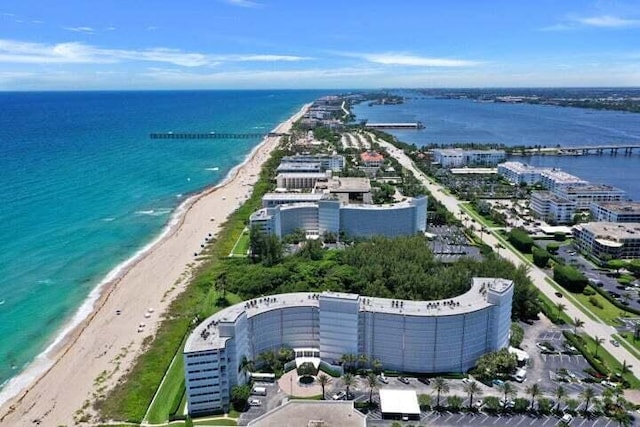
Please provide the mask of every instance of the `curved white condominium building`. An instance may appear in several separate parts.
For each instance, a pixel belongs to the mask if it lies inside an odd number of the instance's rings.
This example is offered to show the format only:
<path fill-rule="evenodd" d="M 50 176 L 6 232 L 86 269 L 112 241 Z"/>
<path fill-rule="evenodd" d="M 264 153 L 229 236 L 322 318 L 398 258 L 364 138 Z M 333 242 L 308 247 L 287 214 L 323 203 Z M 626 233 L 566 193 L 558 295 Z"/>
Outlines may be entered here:
<path fill-rule="evenodd" d="M 329 292 L 280 294 L 247 301 L 221 310 L 197 326 L 188 338 L 184 350 L 185 375 L 189 413 L 200 414 L 224 410 L 229 407 L 231 387 L 247 382 L 241 365 L 243 360 L 255 360 L 260 353 L 285 347 L 316 350 L 322 360 L 331 363 L 335 362 L 344 354 L 365 354 L 370 360 L 378 359 L 384 368 L 403 372 L 426 373 L 463 372 L 473 367 L 479 357 L 488 352 L 498 350 L 508 345 L 511 317 L 513 283 L 509 280 L 494 278 L 475 278 L 469 291 L 452 299 L 433 301 L 412 301 L 365 297 L 354 294 Z"/>
<path fill-rule="evenodd" d="M 307 233 L 321 235 L 326 232 L 338 233 L 343 232 L 350 236 L 357 237 L 371 237 L 377 235 L 383 235 L 389 237 L 414 234 L 426 231 L 427 215 L 427 198 L 423 196 L 397 203 L 382 205 L 360 204 L 342 204 L 336 200 L 321 200 L 314 202 L 284 204 L 261 209 L 252 214 L 250 218 L 250 225 L 268 233 L 274 234 L 280 238 L 289 234 L 298 229 L 304 229 Z"/>

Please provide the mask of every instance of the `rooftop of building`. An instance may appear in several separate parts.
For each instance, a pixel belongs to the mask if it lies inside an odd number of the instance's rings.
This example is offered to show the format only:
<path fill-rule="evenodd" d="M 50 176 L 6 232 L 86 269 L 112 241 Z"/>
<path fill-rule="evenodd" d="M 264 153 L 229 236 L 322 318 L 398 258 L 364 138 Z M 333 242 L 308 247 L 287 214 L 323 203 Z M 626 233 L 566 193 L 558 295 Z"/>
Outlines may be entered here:
<path fill-rule="evenodd" d="M 294 155 L 284 156 L 282 159 L 283 162 L 298 161 L 305 161 L 305 159 L 331 159 L 342 158 L 345 156 L 334 154 L 296 154 Z"/>
<path fill-rule="evenodd" d="M 606 244 L 607 241 L 614 242 L 619 242 L 625 240 L 636 240 L 640 239 L 640 223 L 626 223 L 604 222 L 591 222 L 577 225 L 574 227 L 579 230 L 586 230 L 595 236 L 596 240 Z"/>
<path fill-rule="evenodd" d="M 277 167 L 277 171 L 286 170 L 291 170 L 295 171 L 302 170 L 321 170 L 321 164 L 317 162 L 283 162 Z"/>
<path fill-rule="evenodd" d="M 549 170 L 551 169 L 531 166 L 520 162 L 513 161 L 510 161 L 499 164 L 498 166 L 507 168 L 515 172 L 520 173 L 540 173 L 545 170 Z"/>
<path fill-rule="evenodd" d="M 595 184 L 587 183 L 587 184 L 575 186 L 570 186 L 565 189 L 564 192 L 573 194 L 582 193 L 605 192 L 614 192 L 622 194 L 624 191 L 618 188 L 605 184 Z"/>
<path fill-rule="evenodd" d="M 640 214 L 640 201 L 620 201 L 616 202 L 605 202 L 597 203 L 600 207 L 609 211 L 619 214 Z"/>
<path fill-rule="evenodd" d="M 568 173 L 559 169 L 549 169 L 541 170 L 541 174 L 542 176 L 552 180 L 559 184 L 586 184 L 586 181 L 574 175 Z"/>
<path fill-rule="evenodd" d="M 424 196 L 416 198 L 408 198 L 405 200 L 394 203 L 382 204 L 357 204 L 349 203 L 343 204 L 343 208 L 353 209 L 374 210 L 397 209 L 403 207 L 409 207 L 414 205 L 414 200 L 423 198 Z"/>
<path fill-rule="evenodd" d="M 366 151 L 361 153 L 360 154 L 360 159 L 364 162 L 379 162 L 384 161 L 384 156 L 381 154 L 375 151 Z"/>
<path fill-rule="evenodd" d="M 272 410 L 248 423 L 248 426 L 263 427 L 366 427 L 366 416 L 355 409 L 353 401 L 337 401 L 325 400 L 321 401 L 307 400 L 291 400 L 286 403 Z"/>
<path fill-rule="evenodd" d="M 484 150 L 478 149 L 449 148 L 444 148 L 440 149 L 434 149 L 433 152 L 437 152 L 441 154 L 448 155 L 474 154 L 492 154 L 501 155 L 505 154 L 505 150 L 493 149 L 488 149 Z M 518 163 L 516 162 L 510 162 L 513 163 Z"/>
<path fill-rule="evenodd" d="M 465 293 L 455 297 L 446 299 L 429 301 L 418 301 L 382 298 L 362 296 L 356 294 L 331 292 L 319 293 L 308 292 L 281 294 L 257 298 L 230 306 L 216 313 L 197 326 L 186 341 L 184 351 L 189 352 L 203 351 L 223 347 L 228 337 L 220 336 L 219 323 L 235 322 L 244 312 L 250 318 L 256 315 L 272 310 L 307 306 L 312 307 L 319 307 L 320 295 L 355 301 L 359 300 L 359 311 L 404 315 L 409 316 L 447 316 L 473 312 L 483 309 L 491 305 L 487 300 L 488 291 L 498 294 L 506 293 L 512 286 L 512 281 L 498 278 L 473 278 L 470 289 Z"/>
<path fill-rule="evenodd" d="M 549 191 L 533 191 L 531 194 L 531 200 L 535 199 L 553 202 L 557 204 L 569 204 L 573 205 L 577 204 L 574 201 L 567 199 Z"/>
<path fill-rule="evenodd" d="M 268 219 L 272 217 L 272 215 L 268 208 L 262 208 L 253 212 L 250 216 L 250 221 L 264 220 Z"/>
<path fill-rule="evenodd" d="M 411 414 L 415 415 L 421 413 L 417 395 L 415 390 L 396 390 L 383 388 L 379 390 L 381 412 L 391 414 L 402 414 L 406 415 Z"/>
<path fill-rule="evenodd" d="M 352 177 L 334 177 L 328 181 L 328 188 L 330 192 L 370 192 L 371 190 L 370 180 L 368 178 Z"/>
<path fill-rule="evenodd" d="M 278 173 L 277 178 L 279 177 L 286 178 L 324 178 L 331 175 L 329 175 L 324 172 L 281 172 L 283 173 Z"/>
<path fill-rule="evenodd" d="M 268 201 L 290 201 L 304 200 L 315 201 L 320 200 L 326 196 L 321 193 L 311 193 L 289 192 L 280 193 L 276 192 L 271 193 L 266 193 L 262 199 Z"/>

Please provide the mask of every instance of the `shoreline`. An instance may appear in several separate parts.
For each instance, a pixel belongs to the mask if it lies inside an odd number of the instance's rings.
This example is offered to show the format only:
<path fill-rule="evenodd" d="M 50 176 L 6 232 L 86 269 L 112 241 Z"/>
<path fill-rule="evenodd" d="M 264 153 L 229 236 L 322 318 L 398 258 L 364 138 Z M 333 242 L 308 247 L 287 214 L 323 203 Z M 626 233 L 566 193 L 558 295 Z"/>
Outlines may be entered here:
<path fill-rule="evenodd" d="M 8 381 L 0 392 L 0 424 L 12 418 L 11 425 L 31 424 L 36 420 L 58 425 L 73 422 L 73 413 L 82 407 L 87 397 L 78 388 L 82 387 L 91 396 L 96 376 L 110 369 L 97 371 L 96 365 L 114 364 L 105 360 L 116 356 L 117 365 L 111 375 L 119 371 L 118 378 L 128 370 L 123 364 L 130 366 L 140 350 L 142 338 L 153 335 L 171 301 L 189 283 L 193 267 L 201 263 L 194 259 L 192 248 L 199 252 L 200 244 L 184 248 L 185 244 L 201 243 L 206 235 L 215 236 L 226 219 L 250 194 L 263 164 L 278 145 L 281 138 L 267 136 L 247 154 L 242 162 L 230 169 L 222 181 L 191 195 L 176 207 L 169 220 L 157 236 L 126 260 L 116 266 L 97 284 L 43 352 L 36 356 L 22 372 Z M 90 380 L 78 385 L 75 381 L 73 393 L 64 387 L 68 374 L 54 372 L 66 363 L 65 371 Z M 272 131 L 287 132 L 293 123 L 310 107 L 306 104 L 293 115 L 275 127 Z M 68 362 L 74 357 L 79 362 L 86 362 L 86 356 L 96 353 L 101 363 L 89 363 L 83 375 L 73 368 L 84 365 Z M 150 323 L 142 335 L 136 328 L 122 325 L 133 316 Z M 111 336 L 113 343 L 109 345 L 100 340 L 102 330 L 115 323 Z M 154 279 L 159 282 L 154 289 L 142 291 L 138 286 L 145 286 Z M 52 382 L 61 396 L 56 396 L 47 382 Z M 171 274 L 152 274 L 162 267 Z M 122 315 L 112 316 L 121 305 Z M 137 316 L 129 308 L 140 310 Z M 153 315 L 147 311 L 153 307 Z M 236 198 L 226 200 L 228 195 Z M 145 296 L 148 301 L 140 301 Z M 115 382 L 108 381 L 112 387 Z"/>

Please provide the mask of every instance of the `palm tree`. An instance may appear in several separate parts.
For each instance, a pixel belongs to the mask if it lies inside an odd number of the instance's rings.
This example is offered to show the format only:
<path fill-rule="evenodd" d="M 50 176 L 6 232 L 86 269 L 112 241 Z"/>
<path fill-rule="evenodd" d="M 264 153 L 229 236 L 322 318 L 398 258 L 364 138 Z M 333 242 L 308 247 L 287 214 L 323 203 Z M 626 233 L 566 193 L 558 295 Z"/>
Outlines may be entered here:
<path fill-rule="evenodd" d="M 560 402 L 567 396 L 567 393 L 565 389 L 560 384 L 556 389 L 554 394 L 557 400 L 557 409 L 559 409 Z"/>
<path fill-rule="evenodd" d="M 556 303 L 557 313 L 558 311 L 557 316 L 560 317 L 560 314 L 566 310 L 566 305 L 562 303 Z"/>
<path fill-rule="evenodd" d="M 342 375 L 342 379 L 344 383 L 346 390 L 347 396 L 347 400 L 349 397 L 349 393 L 350 387 L 354 384 L 355 380 L 354 376 L 349 373 Z"/>
<path fill-rule="evenodd" d="M 584 325 L 584 321 L 583 321 L 577 317 L 575 317 L 574 320 L 574 334 L 577 335 L 577 329 L 583 327 Z"/>
<path fill-rule="evenodd" d="M 604 341 L 604 339 L 597 336 L 594 336 L 595 351 L 595 355 L 593 356 L 597 357 L 598 353 L 598 349 L 600 346 Z"/>
<path fill-rule="evenodd" d="M 340 360 L 342 363 L 346 371 L 350 371 L 352 366 L 355 362 L 357 359 L 355 355 L 350 353 L 346 353 L 341 356 Z"/>
<path fill-rule="evenodd" d="M 622 409 L 615 411 L 612 416 L 611 415 L 612 420 L 616 421 L 620 427 L 628 427 L 632 425 L 632 420 L 628 413 L 623 409 Z"/>
<path fill-rule="evenodd" d="M 357 357 L 357 362 L 360 367 L 360 368 L 364 368 L 367 364 L 369 360 L 366 354 L 359 354 Z"/>
<path fill-rule="evenodd" d="M 540 387 L 537 383 L 534 383 L 534 384 L 526 388 L 526 393 L 530 395 L 531 397 L 530 409 L 533 409 L 534 403 L 536 396 L 537 396 L 543 393 Z"/>
<path fill-rule="evenodd" d="M 466 383 L 463 387 L 464 391 L 468 394 L 469 398 L 469 410 L 473 409 L 472 408 L 473 400 L 474 395 L 480 395 L 482 394 L 482 390 L 475 381 L 474 381 Z"/>
<path fill-rule="evenodd" d="M 589 413 L 589 404 L 591 400 L 595 397 L 595 393 L 594 389 L 590 386 L 586 386 L 583 390 L 579 395 L 581 398 L 585 400 L 585 406 L 584 413 L 587 414 Z"/>
<path fill-rule="evenodd" d="M 372 398 L 373 390 L 378 387 L 378 385 L 377 376 L 373 373 L 372 372 L 367 375 L 367 380 L 370 391 L 369 398 L 369 404 L 372 404 Z"/>
<path fill-rule="evenodd" d="M 434 384 L 433 386 L 437 393 L 437 398 L 436 407 L 439 407 L 441 393 L 446 394 L 449 392 L 449 386 L 447 382 L 444 378 L 440 377 L 438 377 L 434 379 Z"/>
<path fill-rule="evenodd" d="M 506 413 L 507 404 L 509 397 L 513 397 L 517 394 L 517 390 L 515 388 L 512 384 L 508 382 L 504 382 L 498 386 L 498 389 L 504 394 L 503 405 L 503 411 L 505 411 Z"/>
<path fill-rule="evenodd" d="M 326 399 L 325 398 L 325 387 L 328 383 L 329 381 L 329 377 L 323 373 L 317 377 L 319 383 L 322 388 L 322 400 Z"/>
<path fill-rule="evenodd" d="M 624 359 L 622 364 L 621 371 L 621 375 L 625 375 L 624 374 L 630 371 L 629 368 L 631 365 L 626 364 L 626 359 Z"/>
<path fill-rule="evenodd" d="M 378 359 L 373 359 L 373 360 L 371 363 L 372 368 L 374 372 L 375 373 L 377 374 L 381 372 L 382 368 L 382 364 L 380 360 Z"/>

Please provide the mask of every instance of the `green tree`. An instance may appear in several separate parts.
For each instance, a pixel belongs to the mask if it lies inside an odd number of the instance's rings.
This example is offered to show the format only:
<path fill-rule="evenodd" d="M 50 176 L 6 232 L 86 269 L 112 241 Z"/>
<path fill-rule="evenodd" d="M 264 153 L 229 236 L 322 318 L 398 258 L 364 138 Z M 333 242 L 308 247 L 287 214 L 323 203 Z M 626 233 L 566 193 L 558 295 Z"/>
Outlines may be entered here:
<path fill-rule="evenodd" d="M 458 412 L 463 404 L 463 400 L 460 396 L 454 395 L 447 397 L 447 405 L 448 409 L 452 412 Z"/>
<path fill-rule="evenodd" d="M 595 348 L 595 352 L 594 356 L 597 357 L 598 355 L 598 350 L 601 345 L 604 341 L 604 339 L 597 336 L 594 336 L 593 340 L 594 342 Z"/>
<path fill-rule="evenodd" d="M 534 405 L 535 398 L 540 395 L 541 395 L 542 391 L 540 387 L 537 383 L 535 383 L 526 388 L 526 393 L 530 395 L 531 397 L 530 404 L 530 408 L 533 409 Z"/>
<path fill-rule="evenodd" d="M 502 402 L 503 407 L 503 411 L 506 412 L 507 406 L 509 399 L 517 395 L 517 391 L 513 385 L 509 382 L 504 382 L 498 386 L 498 390 L 504 395 Z"/>
<path fill-rule="evenodd" d="M 507 237 L 509 242 L 518 250 L 524 253 L 530 253 L 534 243 L 533 239 L 530 236 L 524 229 L 514 228 L 509 233 Z"/>
<path fill-rule="evenodd" d="M 542 397 L 537 400 L 539 413 L 544 414 L 549 414 L 552 408 L 552 405 L 550 399 L 543 397 Z"/>
<path fill-rule="evenodd" d="M 420 394 L 419 396 L 418 394 L 418 399 L 419 405 L 422 410 L 427 410 L 431 407 L 433 399 L 431 395 L 425 394 Z"/>
<path fill-rule="evenodd" d="M 535 265 L 541 268 L 545 268 L 547 265 L 549 261 L 550 257 L 550 255 L 546 250 L 538 248 L 534 246 L 532 250 L 533 261 Z"/>
<path fill-rule="evenodd" d="M 437 395 L 436 404 L 436 408 L 440 407 L 440 398 L 441 394 L 447 394 L 449 391 L 449 387 L 448 383 L 444 378 L 440 377 L 436 377 L 433 382 L 433 387 L 436 391 Z"/>
<path fill-rule="evenodd" d="M 589 413 L 589 405 L 591 401 L 595 396 L 595 392 L 593 388 L 590 386 L 586 386 L 579 395 L 579 397 L 585 401 L 585 406 L 584 413 L 587 414 Z"/>
<path fill-rule="evenodd" d="M 556 398 L 556 409 L 559 409 L 560 402 L 564 400 L 563 399 L 567 397 L 567 393 L 566 389 L 562 386 L 558 385 L 555 390 L 554 394 Z"/>
<path fill-rule="evenodd" d="M 314 376 L 317 372 L 315 367 L 313 363 L 309 362 L 304 362 L 298 366 L 297 371 L 298 375 L 303 376 Z"/>
<path fill-rule="evenodd" d="M 561 314 L 562 313 L 567 309 L 566 305 L 562 303 L 558 303 L 556 304 L 557 314 L 558 318 L 560 318 Z"/>
<path fill-rule="evenodd" d="M 578 293 L 582 293 L 588 282 L 588 280 L 585 275 L 574 267 L 567 265 L 555 264 L 553 271 L 553 279 L 560 285 L 571 292 Z"/>
<path fill-rule="evenodd" d="M 475 381 L 464 383 L 463 388 L 466 394 L 467 393 L 469 401 L 469 409 L 471 412 L 473 403 L 474 397 L 474 396 L 478 396 L 482 394 L 482 390 Z"/>
<path fill-rule="evenodd" d="M 494 413 L 498 411 L 501 407 L 500 399 L 498 397 L 494 396 L 488 396 L 483 399 L 484 404 L 484 408 Z"/>
<path fill-rule="evenodd" d="M 575 399 L 571 398 L 567 398 L 566 400 L 565 398 L 565 403 L 569 412 L 575 413 L 577 408 L 579 405 L 579 401 Z"/>
<path fill-rule="evenodd" d="M 373 373 L 371 371 L 367 376 L 367 381 L 369 389 L 369 404 L 372 404 L 372 400 L 373 390 L 377 388 L 378 386 L 377 376 Z"/>
<path fill-rule="evenodd" d="M 613 259 L 608 261 L 607 260 L 606 267 L 610 269 L 614 270 L 619 273 L 619 270 L 625 268 L 629 264 L 625 261 L 620 259 Z"/>
<path fill-rule="evenodd" d="M 233 407 L 238 411 L 242 411 L 246 407 L 247 401 L 251 394 L 251 389 L 249 385 L 237 385 L 231 388 L 231 399 Z"/>
<path fill-rule="evenodd" d="M 510 345 L 513 347 L 519 348 L 521 344 L 524 337 L 524 331 L 522 327 L 517 323 L 513 322 L 511 326 Z"/>
<path fill-rule="evenodd" d="M 317 377 L 318 381 L 322 389 L 322 400 L 326 399 L 325 398 L 325 388 L 327 384 L 328 384 L 330 379 L 329 378 L 326 374 L 322 373 Z"/>
<path fill-rule="evenodd" d="M 355 382 L 355 378 L 352 374 L 348 373 L 342 376 L 342 379 L 345 386 L 347 395 L 347 399 L 349 398 L 350 394 L 350 388 Z"/>
<path fill-rule="evenodd" d="M 575 317 L 573 322 L 574 324 L 574 334 L 577 335 L 577 331 L 579 327 L 580 328 L 584 326 L 585 322 L 580 319 L 581 318 Z"/>

